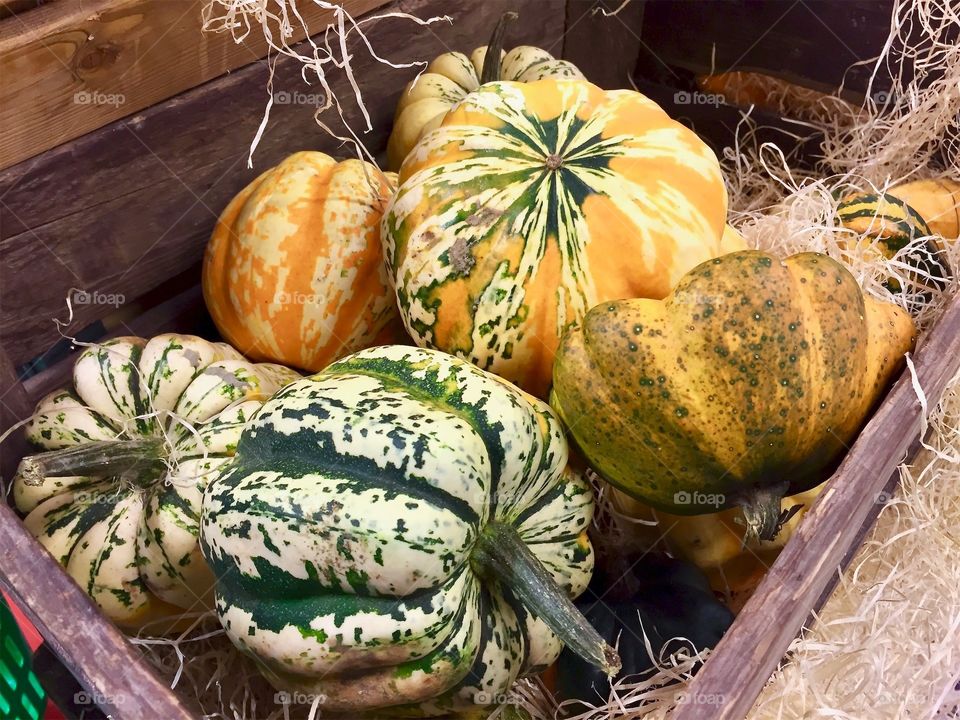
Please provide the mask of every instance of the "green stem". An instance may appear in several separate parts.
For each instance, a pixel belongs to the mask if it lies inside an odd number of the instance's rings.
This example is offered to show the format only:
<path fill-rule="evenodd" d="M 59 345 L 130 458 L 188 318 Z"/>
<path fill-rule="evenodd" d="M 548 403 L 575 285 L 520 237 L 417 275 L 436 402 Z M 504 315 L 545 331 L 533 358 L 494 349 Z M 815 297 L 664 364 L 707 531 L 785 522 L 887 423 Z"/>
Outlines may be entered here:
<path fill-rule="evenodd" d="M 104 476 L 118 475 L 134 470 L 163 466 L 164 445 L 162 438 L 144 438 L 135 440 L 99 441 L 27 456 L 22 459 L 18 471 L 27 485 L 41 485 L 47 477 L 82 476 Z"/>
<path fill-rule="evenodd" d="M 788 482 L 782 482 L 754 489 L 742 499 L 740 503 L 746 523 L 746 532 L 745 541 L 749 542 L 758 540 L 769 541 L 774 539 L 782 526 L 781 502 L 788 489 Z"/>
<path fill-rule="evenodd" d="M 611 678 L 620 671 L 621 661 L 616 651 L 606 643 L 574 605 L 542 564 L 529 549 L 512 526 L 499 522 L 490 522 L 481 533 L 471 553 L 471 567 L 481 579 L 502 584 L 530 610 L 543 620 L 565 645 L 586 661 L 600 668 Z"/>
<path fill-rule="evenodd" d="M 503 14 L 500 18 L 488 43 L 480 78 L 480 85 L 500 80 L 501 61 L 500 57 L 503 47 L 503 41 L 508 21 L 514 20 L 518 17 L 518 13 L 510 11 Z"/>

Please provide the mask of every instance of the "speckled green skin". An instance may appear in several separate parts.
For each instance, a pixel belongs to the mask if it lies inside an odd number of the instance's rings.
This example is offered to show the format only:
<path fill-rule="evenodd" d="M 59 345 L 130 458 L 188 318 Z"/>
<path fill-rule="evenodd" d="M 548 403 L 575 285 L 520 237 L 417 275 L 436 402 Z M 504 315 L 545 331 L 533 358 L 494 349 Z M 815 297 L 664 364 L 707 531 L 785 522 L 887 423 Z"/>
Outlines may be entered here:
<path fill-rule="evenodd" d="M 908 315 L 895 306 L 864 297 L 854 278 L 838 263 L 821 254 L 805 253 L 782 261 L 756 250 L 726 255 L 693 268 L 665 300 L 626 300 L 597 306 L 588 313 L 582 327 L 564 336 L 554 369 L 553 404 L 591 465 L 614 485 L 654 506 L 678 514 L 702 514 L 741 503 L 757 489 L 786 482 L 792 494 L 816 485 L 849 444 L 913 343 L 914 327 Z"/>
<path fill-rule="evenodd" d="M 106 462 L 95 474 L 49 477 L 37 485 L 18 475 L 13 484 L 13 498 L 28 530 L 65 568 L 107 616 L 124 628 L 136 629 L 159 618 L 180 615 L 185 609 L 198 610 L 210 603 L 212 579 L 200 553 L 197 539 L 202 489 L 234 452 L 241 430 L 265 398 L 300 375 L 278 365 L 249 363 L 232 347 L 190 335 L 164 334 L 152 338 L 118 337 L 84 349 L 74 364 L 73 387 L 58 390 L 42 398 L 24 431 L 28 440 L 45 451 L 79 447 L 100 441 L 160 440 L 166 465 L 160 472 L 154 465 L 131 471 L 128 462 Z"/>
<path fill-rule="evenodd" d="M 586 533 L 594 504 L 589 484 L 566 468 L 568 450 L 561 423 L 546 404 L 461 359 L 436 351 L 403 346 L 383 346 L 356 353 L 283 390 L 266 403 L 240 439 L 236 457 L 208 487 L 203 503 L 201 539 L 204 553 L 217 577 L 217 612 L 232 642 L 257 659 L 274 686 L 283 691 L 325 695 L 323 711 L 352 712 L 401 705 L 397 713 L 447 714 L 451 709 L 496 703 L 519 676 L 540 670 L 554 661 L 561 649 L 559 638 L 508 587 L 479 576 L 472 564 L 473 550 L 491 523 L 511 526 L 561 590 L 572 598 L 584 591 L 592 570 L 594 556 Z"/>

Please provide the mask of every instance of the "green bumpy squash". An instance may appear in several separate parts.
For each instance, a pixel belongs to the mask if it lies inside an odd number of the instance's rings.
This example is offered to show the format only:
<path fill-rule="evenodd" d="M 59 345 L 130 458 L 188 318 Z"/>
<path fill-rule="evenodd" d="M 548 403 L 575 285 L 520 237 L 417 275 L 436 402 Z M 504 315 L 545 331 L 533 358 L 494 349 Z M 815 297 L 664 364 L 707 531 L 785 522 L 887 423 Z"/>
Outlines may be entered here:
<path fill-rule="evenodd" d="M 665 300 L 627 300 L 600 305 L 588 313 L 581 327 L 565 335 L 555 364 L 552 403 L 594 469 L 623 491 L 657 508 L 679 515 L 696 515 L 742 505 L 751 537 L 773 538 L 781 521 L 780 498 L 818 485 L 853 440 L 914 342 L 915 328 L 910 316 L 897 306 L 865 296 L 853 276 L 839 263 L 822 254 L 804 253 L 782 260 L 758 251 L 742 251 L 705 262 L 687 273 Z"/>
<path fill-rule="evenodd" d="M 281 691 L 324 695 L 324 711 L 354 712 L 389 707 L 392 713 L 437 713 L 499 702 L 517 677 L 540 671 L 557 657 L 564 642 L 613 673 L 620 662 L 570 602 L 589 582 L 594 556 L 586 531 L 594 511 L 590 485 L 567 468 L 567 447 L 561 424 L 548 405 L 469 363 L 437 351 L 387 345 L 356 353 L 289 387 L 269 400 L 241 436 L 233 462 L 207 487 L 200 529 L 204 554 L 218 578 L 217 611 L 231 641 L 258 661 L 268 678 Z"/>

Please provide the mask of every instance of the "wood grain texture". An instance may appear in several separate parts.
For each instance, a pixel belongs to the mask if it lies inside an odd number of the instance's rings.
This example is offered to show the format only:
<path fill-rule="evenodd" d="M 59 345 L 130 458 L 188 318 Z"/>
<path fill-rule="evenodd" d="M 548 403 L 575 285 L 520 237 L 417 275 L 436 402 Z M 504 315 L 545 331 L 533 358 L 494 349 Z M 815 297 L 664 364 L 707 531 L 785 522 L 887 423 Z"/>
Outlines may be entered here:
<path fill-rule="evenodd" d="M 872 70 L 871 64 L 851 68 L 854 63 L 876 57 L 882 49 L 888 33 L 893 0 L 806 0 L 802 2 L 757 2 L 750 0 L 719 0 L 692 2 L 685 0 L 658 0 L 647 3 L 641 37 L 649 51 L 660 62 L 699 73 L 722 72 L 737 69 L 764 72 L 816 89 L 831 91 L 845 82 L 846 88 L 862 95 Z"/>
<path fill-rule="evenodd" d="M 164 100 L 236 68 L 265 57 L 268 49 L 260 31 L 250 33 L 246 42 L 237 45 L 229 33 L 202 33 L 202 11 L 205 0 L 95 0 L 47 4 L 26 13 L 12 15 L 0 22 L 0 77 L 5 78 L 0 93 L 0 168 L 4 168 Z M 333 18 L 333 12 L 308 2 L 302 4 L 302 15 L 313 32 L 321 31 Z M 355 17 L 386 4 L 389 0 L 341 0 L 347 12 Z M 293 27 L 293 42 L 306 37 L 302 27 Z"/>
<path fill-rule="evenodd" d="M 621 4 L 623 0 L 567 0 L 567 25 L 562 55 L 575 64 L 591 82 L 605 89 L 628 89 L 640 47 L 640 30 L 642 26 L 645 0 L 632 0 L 615 15 L 611 15 Z"/>
<path fill-rule="evenodd" d="M 201 287 L 197 285 L 139 314 L 135 318 L 119 323 L 103 335 L 100 341 L 122 336 L 136 336 L 148 338 L 161 333 L 172 332 L 191 334 L 198 334 L 207 339 L 219 339 L 204 305 Z M 73 365 L 76 359 L 76 352 L 48 368 L 22 381 L 22 389 L 29 401 L 31 409 L 45 395 L 69 384 L 72 380 Z M 201 269 L 195 268 L 198 276 Z"/>
<path fill-rule="evenodd" d="M 0 434 L 17 422 L 31 414 L 34 405 L 25 389 L 20 382 L 14 368 L 4 352 L 0 351 Z M 0 477 L 10 478 L 15 470 L 20 458 L 27 451 L 28 447 L 22 432 L 18 430 L 0 444 Z"/>
<path fill-rule="evenodd" d="M 60 567 L 52 556 L 34 540 L 11 509 L 0 503 L 0 586 L 10 594 L 55 652 L 73 672 L 103 711 L 120 720 L 142 720 L 146 718 L 163 718 L 167 720 L 189 720 L 196 717 L 149 668 L 141 658 L 141 653 L 96 607 L 83 591 Z"/>
<path fill-rule="evenodd" d="M 199 262 L 217 216 L 228 200 L 257 174 L 296 150 L 319 149 L 344 158 L 353 152 L 323 133 L 312 120 L 313 106 L 275 105 L 251 170 L 246 168 L 247 150 L 261 120 L 266 99 L 267 69 L 258 62 L 0 173 L 0 271 L 5 281 L 0 288 L 0 338 L 15 367 L 45 352 L 59 339 L 50 318 L 66 316 L 64 297 L 70 287 L 104 295 L 121 295 L 128 302 Z M 400 19 L 379 20 L 364 26 L 371 43 L 383 57 L 399 61 L 429 59 L 449 49 L 471 50 L 482 43 L 501 12 L 519 5 L 522 19 L 536 13 L 537 22 L 515 22 L 508 43 L 551 45 L 564 32 L 564 0 L 493 0 L 481 3 L 444 3 L 433 0 L 412 0 L 385 7 L 383 11 L 400 9 L 425 18 L 446 12 L 455 22 L 424 28 Z M 356 76 L 362 79 L 374 129 L 362 137 L 369 148 L 384 148 L 398 95 L 416 69 L 392 69 L 374 61 L 354 35 L 350 44 Z M 273 88 L 308 93 L 316 91 L 303 83 L 295 63 L 280 62 Z M 335 73 L 331 82 L 345 104 L 348 121 L 357 129 L 363 124 L 343 74 Z M 113 307 L 90 304 L 75 307 L 74 331 L 113 311 Z M 327 113 L 324 119 L 339 130 L 335 114 Z"/>
<path fill-rule="evenodd" d="M 876 504 L 890 477 L 919 434 L 922 411 L 911 382 L 910 370 L 905 370 L 864 430 L 736 620 L 685 692 L 686 700 L 671 715 L 671 720 L 743 720 L 823 591 L 836 577 L 841 563 L 861 537 L 861 530 L 868 519 L 876 517 Z M 960 295 L 954 296 L 914 359 L 918 379 L 930 409 L 938 402 L 946 386 L 960 367 Z"/>
<path fill-rule="evenodd" d="M 44 0 L 0 0 L 0 19 L 23 13 L 37 8 Z M 53 0 L 46 0 L 49 2 L 53 2 Z"/>

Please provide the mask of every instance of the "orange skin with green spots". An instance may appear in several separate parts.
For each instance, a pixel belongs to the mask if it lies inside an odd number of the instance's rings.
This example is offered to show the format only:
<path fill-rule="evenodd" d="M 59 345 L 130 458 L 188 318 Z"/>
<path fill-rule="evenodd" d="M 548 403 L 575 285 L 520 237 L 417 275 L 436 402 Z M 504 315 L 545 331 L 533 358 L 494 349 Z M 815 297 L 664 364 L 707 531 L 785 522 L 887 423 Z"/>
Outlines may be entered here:
<path fill-rule="evenodd" d="M 864 296 L 854 277 L 837 262 L 821 254 L 805 253 L 782 260 L 758 251 L 742 251 L 705 262 L 688 273 L 665 300 L 624 300 L 592 308 L 581 327 L 565 334 L 555 364 L 552 401 L 590 464 L 616 487 L 656 507 L 677 514 L 702 514 L 737 505 L 754 490 L 786 481 L 792 494 L 818 485 L 852 441 L 903 362 L 903 354 L 912 348 L 916 329 L 909 315 L 894 305 Z"/>

